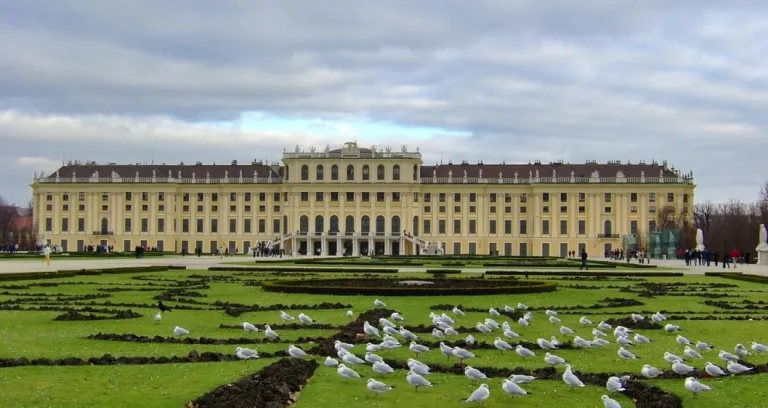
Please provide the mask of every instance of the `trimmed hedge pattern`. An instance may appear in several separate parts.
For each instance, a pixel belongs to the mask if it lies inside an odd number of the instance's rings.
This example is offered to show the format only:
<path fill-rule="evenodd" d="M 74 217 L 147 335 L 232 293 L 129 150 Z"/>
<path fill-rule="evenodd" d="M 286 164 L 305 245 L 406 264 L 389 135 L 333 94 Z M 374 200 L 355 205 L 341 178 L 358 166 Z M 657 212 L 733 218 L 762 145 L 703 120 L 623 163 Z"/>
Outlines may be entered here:
<path fill-rule="evenodd" d="M 705 276 L 722 277 L 720 278 L 730 279 L 749 282 L 756 283 L 768 283 L 768 276 L 757 275 L 749 274 L 745 274 L 738 272 L 705 272 Z"/>
<path fill-rule="evenodd" d="M 168 265 L 170 266 L 147 266 L 127 267 L 92 269 L 68 270 L 62 270 L 46 272 L 30 272 L 20 273 L 0 274 L 0 281 L 34 280 L 45 279 L 64 278 L 68 277 L 94 275 L 109 274 L 132 273 L 155 272 L 159 272 L 171 270 L 179 270 L 186 269 L 186 266 Z"/>
<path fill-rule="evenodd" d="M 338 280 L 264 281 L 261 289 L 270 292 L 319 294 L 330 295 L 376 295 L 399 296 L 432 296 L 510 294 L 542 293 L 556 291 L 557 284 L 550 282 L 526 282 L 476 279 L 448 280 L 443 279 L 432 282 L 455 282 L 457 286 L 453 287 L 432 287 L 432 285 L 396 285 L 394 280 L 374 279 L 367 281 L 365 286 L 344 286 L 340 284 L 332 284 Z M 488 286 L 482 287 L 464 285 L 470 283 L 484 282 Z"/>
<path fill-rule="evenodd" d="M 287 272 L 323 273 L 396 273 L 400 270 L 392 268 L 388 269 L 384 268 L 364 268 L 360 267 L 356 268 L 338 268 L 300 267 L 259 267 L 215 266 L 207 268 L 210 271 L 225 271 L 248 272 L 264 272 L 268 273 Z"/>
<path fill-rule="evenodd" d="M 593 277 L 681 277 L 685 275 L 681 272 L 646 272 L 624 271 L 607 271 L 603 272 L 581 271 L 515 271 L 494 270 L 485 272 L 486 275 L 519 276 L 524 275 L 547 276 L 570 276 Z"/>

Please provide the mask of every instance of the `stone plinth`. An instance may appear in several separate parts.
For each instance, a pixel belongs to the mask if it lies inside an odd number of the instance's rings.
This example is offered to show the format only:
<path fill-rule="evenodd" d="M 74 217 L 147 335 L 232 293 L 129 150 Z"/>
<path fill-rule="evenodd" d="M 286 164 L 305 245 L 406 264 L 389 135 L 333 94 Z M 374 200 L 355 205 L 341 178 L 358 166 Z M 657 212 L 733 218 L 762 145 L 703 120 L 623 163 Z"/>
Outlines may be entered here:
<path fill-rule="evenodd" d="M 757 264 L 760 265 L 768 265 L 768 244 L 761 244 L 756 248 L 757 256 Z"/>

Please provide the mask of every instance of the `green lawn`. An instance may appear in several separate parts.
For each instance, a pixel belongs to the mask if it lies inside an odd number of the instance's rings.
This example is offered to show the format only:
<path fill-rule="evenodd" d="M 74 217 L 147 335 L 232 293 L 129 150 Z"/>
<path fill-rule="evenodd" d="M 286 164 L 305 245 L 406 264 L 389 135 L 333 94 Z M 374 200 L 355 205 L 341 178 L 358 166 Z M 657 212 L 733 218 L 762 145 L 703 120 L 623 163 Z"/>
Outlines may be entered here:
<path fill-rule="evenodd" d="M 58 286 L 37 286 L 41 280 L 0 282 L 0 303 L 24 307 L 78 307 L 91 302 L 95 308 L 129 309 L 144 315 L 139 319 L 83 321 L 53 321 L 62 311 L 0 310 L 0 358 L 89 358 L 103 355 L 157 357 L 186 356 L 192 351 L 233 354 L 238 344 L 216 345 L 94 340 L 86 338 L 93 333 L 107 333 L 170 337 L 175 324 L 190 329 L 190 338 L 263 338 L 263 334 L 218 327 L 248 321 L 257 325 L 282 324 L 278 311 L 252 311 L 235 317 L 212 305 L 217 301 L 264 306 L 283 304 L 293 317 L 304 311 L 318 323 L 342 326 L 373 307 L 374 297 L 288 294 L 265 292 L 258 286 L 246 286 L 245 282 L 269 279 L 291 279 L 262 272 L 245 273 L 180 270 L 167 272 L 85 276 L 50 280 Z M 735 344 L 768 343 L 767 309 L 744 310 L 744 300 L 768 303 L 768 285 L 704 276 L 643 278 L 578 279 L 537 276 L 531 279 L 554 281 L 561 286 L 556 292 L 541 294 L 477 296 L 415 297 L 378 297 L 407 318 L 407 325 L 430 325 L 430 306 L 444 304 L 484 310 L 458 317 L 446 311 L 457 320 L 456 327 L 471 327 L 490 316 L 485 310 L 524 303 L 533 308 L 559 309 L 562 323 L 591 340 L 591 327 L 582 326 L 577 320 L 584 315 L 595 323 L 610 318 L 625 318 L 632 312 L 650 313 L 661 310 L 668 316 L 702 317 L 709 315 L 720 317 L 751 316 L 756 320 L 672 320 L 691 341 L 703 340 L 715 345 L 717 349 L 706 353 L 704 359 L 687 362 L 701 370 L 707 360 L 723 366 L 716 353 L 720 348 L 733 352 Z M 261 369 L 278 359 L 266 359 L 258 361 L 108 366 L 33 366 L 0 368 L 0 406 L 29 407 L 184 407 L 186 403 L 213 389 Z M 415 392 L 406 382 L 402 369 L 386 377 L 374 376 L 369 366 L 353 366 L 364 378 L 343 382 L 334 369 L 321 366 L 325 356 L 314 356 L 321 364 L 299 396 L 298 408 L 331 407 L 468 407 L 460 401 L 478 387 L 462 376 L 436 373 L 429 377 L 436 387 Z M 682 356 L 683 348 L 675 342 L 676 335 L 659 330 L 636 330 L 654 341 L 631 349 L 642 359 L 631 361 L 619 360 L 615 343 L 605 348 L 554 351 L 583 373 L 638 373 L 644 363 L 669 371 L 671 366 L 661 358 L 665 350 Z M 647 381 L 683 399 L 684 408 L 763 407 L 768 394 L 768 376 L 760 375 L 701 380 L 714 389 L 694 399 L 684 390 L 682 378 Z M 512 398 L 503 394 L 499 376 L 487 380 L 492 392 L 486 407 L 516 406 L 585 408 L 602 406 L 599 396 L 608 393 L 603 386 L 592 385 L 570 392 L 561 380 L 540 380 L 522 386 L 532 395 Z M 215 310 L 173 310 L 154 323 L 155 309 L 140 306 L 157 302 L 152 298 L 168 289 L 183 289 L 184 281 L 201 280 L 190 275 L 225 278 L 230 281 L 204 279 L 188 289 L 206 296 L 180 295 L 205 304 L 192 306 Z M 467 364 L 479 368 L 523 368 L 535 370 L 545 367 L 543 350 L 532 348 L 538 357 L 524 360 L 515 353 L 478 349 Z M 242 344 L 267 354 L 285 350 L 293 343 L 308 351 L 314 345 L 299 343 L 299 337 L 331 337 L 337 330 L 303 328 L 291 330 L 279 329 L 281 344 Z M 562 342 L 570 338 L 557 333 L 560 326 L 549 323 L 543 310 L 535 310 L 531 327 L 524 328 L 505 316 L 493 317 L 500 324 L 506 321 L 528 342 L 556 335 Z M 377 398 L 366 391 L 365 381 L 373 376 L 397 388 Z M 634 299 L 644 303 L 638 306 L 586 309 L 595 305 L 605 305 L 604 298 Z M 381 357 L 402 362 L 416 355 L 404 348 L 377 352 Z M 417 358 L 429 365 L 446 365 L 446 358 L 434 349 Z M 677 284 L 666 293 L 655 293 L 654 297 L 639 296 L 652 284 Z M 345 309 L 312 309 L 325 301 L 349 305 L 355 316 L 348 318 Z M 745 358 L 752 365 L 768 364 L 768 353 Z M 501 332 L 472 335 L 480 342 L 492 342 Z M 729 303 L 737 309 L 723 309 L 705 304 L 707 300 Z M 614 396 L 625 408 L 635 406 L 625 395 Z M 107 298 L 73 300 L 87 294 L 109 294 Z M 366 338 L 352 351 L 362 358 Z M 436 341 L 429 333 L 417 333 L 425 343 Z M 187 304 L 175 299 L 164 302 L 171 307 Z M 427 278 L 426 274 L 408 274 L 408 279 Z M 106 288 L 133 289 L 128 291 L 104 292 Z M 138 306 L 106 306 L 106 302 Z M 467 332 L 462 333 L 452 341 L 466 338 Z"/>

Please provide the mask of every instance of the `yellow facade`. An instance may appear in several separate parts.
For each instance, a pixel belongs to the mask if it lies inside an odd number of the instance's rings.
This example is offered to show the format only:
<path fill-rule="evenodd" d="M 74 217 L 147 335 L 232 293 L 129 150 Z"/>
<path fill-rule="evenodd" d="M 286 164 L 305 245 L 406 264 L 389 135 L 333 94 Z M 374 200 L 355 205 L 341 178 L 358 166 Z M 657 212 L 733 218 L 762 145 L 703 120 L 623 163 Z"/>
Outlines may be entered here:
<path fill-rule="evenodd" d="M 365 149 L 348 142 L 342 149 L 304 152 L 299 150 L 283 153 L 282 166 L 253 163 L 246 165 L 124 165 L 68 164 L 52 175 L 36 177 L 32 185 L 35 219 L 41 239 L 74 252 L 90 245 L 106 244 L 118 251 L 131 251 L 137 244 L 174 252 L 193 251 L 200 246 L 205 253 L 225 248 L 243 253 L 260 241 L 280 247 L 288 253 L 331 255 L 375 253 L 380 254 L 413 254 L 430 243 L 441 243 L 446 254 L 487 254 L 495 250 L 501 255 L 564 255 L 568 252 L 586 250 L 590 256 L 601 256 L 607 248 L 621 248 L 623 235 L 650 231 L 661 208 L 671 206 L 679 213 L 691 214 L 694 186 L 693 177 L 659 164 L 590 163 L 575 165 L 561 163 L 516 165 L 455 164 L 424 166 L 419 152 Z"/>

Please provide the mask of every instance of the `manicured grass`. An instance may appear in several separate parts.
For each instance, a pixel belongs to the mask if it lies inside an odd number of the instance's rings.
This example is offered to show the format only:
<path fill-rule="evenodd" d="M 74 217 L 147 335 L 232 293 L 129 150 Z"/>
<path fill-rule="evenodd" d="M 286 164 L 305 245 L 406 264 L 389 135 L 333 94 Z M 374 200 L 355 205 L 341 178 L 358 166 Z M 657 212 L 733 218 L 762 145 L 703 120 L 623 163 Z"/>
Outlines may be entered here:
<path fill-rule="evenodd" d="M 271 293 L 245 283 L 268 279 L 342 278 L 361 274 L 273 275 L 267 272 L 224 272 L 184 270 L 153 273 L 83 276 L 50 280 L 58 286 L 38 286 L 43 280 L 0 282 L 0 303 L 30 307 L 81 307 L 92 302 L 94 308 L 129 309 L 145 315 L 137 319 L 86 321 L 52 321 L 61 311 L 0 310 L 0 358 L 90 358 L 104 355 L 158 357 L 187 356 L 191 351 L 233 354 L 236 345 L 216 345 L 125 342 L 87 339 L 90 334 L 108 333 L 171 337 L 175 324 L 190 329 L 190 338 L 263 338 L 263 334 L 218 327 L 247 321 L 258 325 L 283 323 L 277 311 L 252 311 L 233 317 L 213 304 L 217 301 L 264 306 L 283 304 L 290 315 L 307 314 L 318 323 L 342 326 L 373 307 L 374 296 L 345 296 Z M 474 327 L 476 322 L 491 317 L 486 310 L 525 303 L 532 308 L 558 310 L 561 324 L 551 324 L 542 310 L 535 310 L 531 327 L 521 327 L 516 320 L 503 316 L 492 317 L 500 324 L 507 322 L 523 339 L 532 342 L 555 335 L 562 342 L 571 338 L 557 333 L 563 324 L 590 340 L 592 327 L 579 325 L 578 318 L 586 316 L 595 323 L 610 318 L 623 318 L 634 312 L 649 314 L 661 310 L 668 316 L 753 316 L 755 321 L 709 320 L 667 321 L 682 326 L 681 334 L 693 341 L 702 340 L 715 345 L 717 350 L 705 353 L 704 359 L 687 362 L 702 370 L 705 361 L 723 365 L 716 354 L 721 348 L 733 352 L 735 343 L 768 342 L 768 320 L 760 320 L 767 310 L 744 309 L 744 300 L 768 302 L 768 285 L 700 275 L 679 277 L 583 278 L 532 276 L 530 280 L 554 282 L 560 286 L 556 292 L 537 294 L 470 296 L 378 297 L 407 318 L 406 326 L 430 325 L 429 312 L 450 314 L 457 322 L 454 327 Z M 123 406 L 140 407 L 179 407 L 216 387 L 258 370 L 271 361 L 256 361 L 146 365 L 61 367 L 35 366 L 0 368 L 0 406 L 35 407 Z M 343 382 L 332 368 L 320 366 L 301 393 L 297 407 L 388 407 L 467 406 L 460 402 L 478 386 L 462 376 L 436 373 L 430 376 L 436 387 L 415 392 L 405 381 L 405 372 L 401 370 L 380 379 L 397 389 L 378 397 L 368 394 L 364 380 L 374 376 L 369 366 L 353 366 L 364 378 Z M 675 342 L 676 335 L 659 330 L 636 330 L 654 341 L 631 349 L 642 359 L 631 361 L 619 360 L 616 345 L 585 350 L 558 350 L 554 352 L 583 373 L 638 373 L 644 363 L 669 371 L 671 366 L 662 359 L 665 350 L 682 356 L 683 347 Z M 763 374 L 702 381 L 715 389 L 694 399 L 684 391 L 682 378 L 648 381 L 682 398 L 685 407 L 760 407 L 765 400 L 768 377 Z M 487 380 L 492 392 L 486 407 L 516 406 L 581 408 L 601 406 L 600 396 L 608 392 L 601 386 L 592 385 L 570 392 L 559 380 L 540 380 L 522 386 L 533 395 L 512 398 L 502 394 L 500 377 Z M 513 352 L 473 349 L 477 357 L 465 362 L 474 367 L 542 369 L 544 351 L 534 346 L 537 357 L 524 360 Z M 283 342 L 276 344 L 242 344 L 268 354 L 286 350 L 292 342 L 307 351 L 314 345 L 298 343 L 298 337 L 330 337 L 338 331 L 304 328 L 293 330 L 278 329 Z M 215 310 L 175 310 L 164 314 L 161 322 L 152 321 L 157 309 L 135 306 L 110 306 L 105 303 L 155 304 L 153 297 L 173 288 L 206 295 L 201 297 L 182 294 L 163 303 L 173 308 L 184 305 Z M 400 362 L 416 356 L 404 344 L 403 348 L 376 352 L 382 357 Z M 439 350 L 434 349 L 417 357 L 422 362 L 434 365 L 449 364 Z M 627 307 L 605 307 L 604 298 L 634 299 L 645 304 Z M 431 305 L 461 305 L 467 311 L 464 317 L 455 316 L 448 310 L 430 310 Z M 355 315 L 347 318 L 346 309 L 312 309 L 323 302 L 348 304 Z M 768 364 L 768 353 L 746 358 L 749 364 Z M 491 343 L 501 332 L 473 335 L 478 341 Z M 73 295 L 108 294 L 106 298 L 72 300 Z M 724 309 L 704 303 L 708 300 L 733 305 L 738 309 Z M 641 292 L 661 287 L 670 293 L 652 292 L 653 297 L 641 296 Z M 614 396 L 626 408 L 634 405 L 626 396 Z M 406 279 L 430 279 L 428 274 L 409 273 Z M 366 338 L 352 350 L 362 358 Z M 423 342 L 437 341 L 428 333 L 417 333 Z M 230 279 L 230 281 L 199 279 L 193 275 Z M 461 335 L 446 341 L 463 340 L 468 333 L 460 329 Z M 117 292 L 99 291 L 108 288 L 134 289 Z M 192 299 L 202 305 L 184 303 L 183 299 Z M 711 299 L 700 295 L 728 297 Z M 313 356 L 321 363 L 325 356 Z M 608 330 L 609 342 L 615 338 Z"/>

